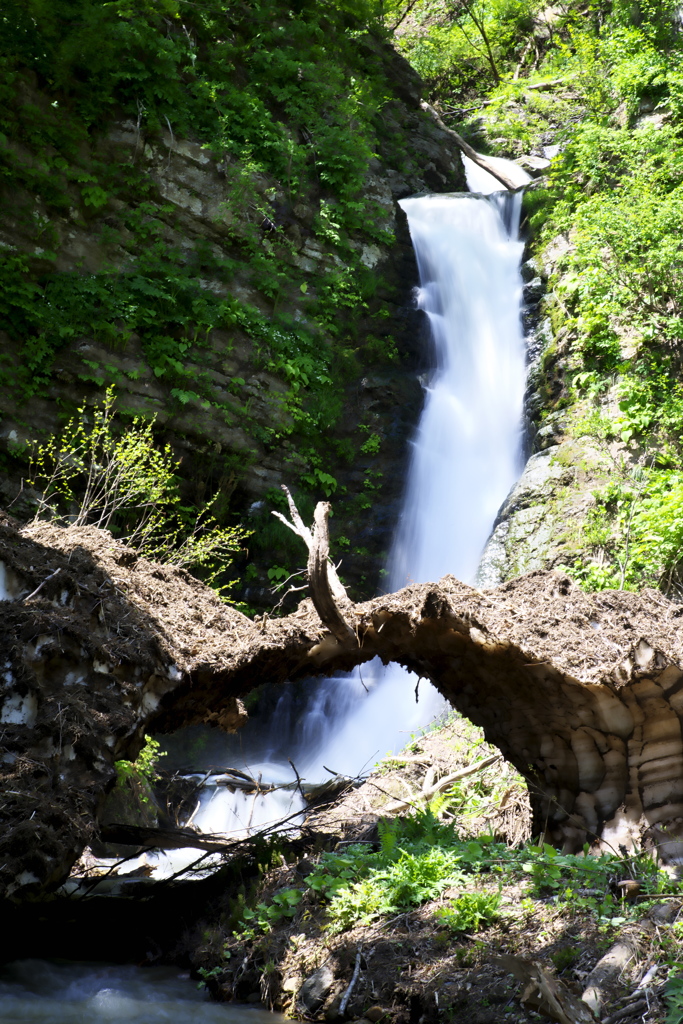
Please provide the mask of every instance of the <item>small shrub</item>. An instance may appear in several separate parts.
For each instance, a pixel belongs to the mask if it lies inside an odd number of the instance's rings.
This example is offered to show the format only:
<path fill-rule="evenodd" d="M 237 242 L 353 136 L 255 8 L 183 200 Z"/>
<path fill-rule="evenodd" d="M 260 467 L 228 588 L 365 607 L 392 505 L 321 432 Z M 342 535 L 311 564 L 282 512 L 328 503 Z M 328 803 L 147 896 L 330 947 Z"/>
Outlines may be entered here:
<path fill-rule="evenodd" d="M 451 902 L 449 906 L 437 910 L 435 916 L 438 921 L 449 928 L 454 932 L 476 932 L 498 920 L 501 900 L 501 892 L 495 893 L 478 892 L 472 893 L 465 893 Z"/>
<path fill-rule="evenodd" d="M 179 466 L 168 446 L 157 448 L 153 432 L 154 421 L 137 417 L 122 431 L 115 426 L 115 390 L 109 387 L 102 404 L 89 413 L 84 405 L 60 434 L 41 444 L 35 443 L 31 454 L 29 483 L 41 492 L 36 516 L 75 526 L 90 524 L 111 531 L 146 557 L 171 564 L 202 570 L 208 584 L 213 584 L 246 534 L 241 528 L 220 526 L 210 512 L 211 502 L 202 510 L 187 507 L 181 502 L 177 473 Z"/>

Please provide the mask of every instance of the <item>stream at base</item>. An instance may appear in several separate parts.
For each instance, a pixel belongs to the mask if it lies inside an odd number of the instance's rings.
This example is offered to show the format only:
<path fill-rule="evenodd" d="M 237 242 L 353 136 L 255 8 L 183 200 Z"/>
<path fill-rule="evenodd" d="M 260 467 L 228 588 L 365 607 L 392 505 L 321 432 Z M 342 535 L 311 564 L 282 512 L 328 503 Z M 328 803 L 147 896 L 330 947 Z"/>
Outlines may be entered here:
<path fill-rule="evenodd" d="M 20 960 L 0 968 L 0 1023 L 5 1024 L 161 1024 L 276 1024 L 286 1019 L 263 1008 L 212 1003 L 190 978 L 176 968 L 57 962 L 38 960 Z"/>

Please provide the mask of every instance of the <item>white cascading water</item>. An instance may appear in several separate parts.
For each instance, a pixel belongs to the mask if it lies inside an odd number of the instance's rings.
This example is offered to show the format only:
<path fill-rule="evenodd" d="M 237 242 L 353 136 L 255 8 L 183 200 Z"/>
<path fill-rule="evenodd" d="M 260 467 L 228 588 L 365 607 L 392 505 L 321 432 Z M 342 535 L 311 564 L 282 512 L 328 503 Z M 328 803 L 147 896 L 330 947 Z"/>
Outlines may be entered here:
<path fill-rule="evenodd" d="M 418 303 L 430 320 L 435 365 L 426 388 L 425 406 L 414 441 L 404 507 L 389 562 L 389 588 L 392 592 L 412 582 L 436 580 L 448 573 L 472 584 L 496 514 L 521 470 L 521 428 L 525 373 L 525 353 L 520 316 L 522 285 L 519 268 L 523 245 L 518 239 L 521 193 L 501 192 L 499 182 L 470 161 L 466 161 L 468 184 L 474 194 L 434 195 L 403 200 L 420 273 Z M 292 783 L 291 758 L 308 784 L 322 782 L 334 773 L 354 776 L 367 772 L 380 757 L 405 745 L 411 732 L 430 722 L 441 703 L 436 690 L 423 682 L 416 702 L 416 678 L 395 664 L 386 668 L 376 661 L 357 672 L 312 684 L 306 707 L 285 687 L 269 723 L 259 723 L 259 732 L 244 735 L 245 744 L 220 759 L 272 783 Z M 204 831 L 244 835 L 303 807 L 298 791 L 287 787 L 265 797 L 231 792 L 226 785 L 208 785 L 193 823 Z M 498 159 L 497 166 L 522 186 L 529 177 L 515 164 Z M 178 853 L 167 869 L 178 870 Z M 197 855 L 187 850 L 188 861 Z"/>

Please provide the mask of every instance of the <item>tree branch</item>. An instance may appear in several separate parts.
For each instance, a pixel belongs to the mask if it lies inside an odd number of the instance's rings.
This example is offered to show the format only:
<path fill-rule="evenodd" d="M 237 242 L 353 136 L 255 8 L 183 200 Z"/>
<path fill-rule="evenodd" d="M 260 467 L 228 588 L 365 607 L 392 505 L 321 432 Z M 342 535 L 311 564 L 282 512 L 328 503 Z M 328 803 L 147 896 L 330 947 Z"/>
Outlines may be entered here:
<path fill-rule="evenodd" d="M 283 490 L 287 497 L 292 522 L 279 512 L 271 513 L 305 541 L 309 552 L 307 570 L 312 601 L 321 620 L 341 643 L 354 638 L 355 634 L 344 618 L 339 606 L 350 605 L 350 601 L 333 565 L 329 559 L 329 540 L 328 521 L 330 506 L 328 502 L 319 502 L 314 513 L 314 526 L 312 532 L 305 526 L 287 487 L 282 485 Z"/>
<path fill-rule="evenodd" d="M 479 154 L 455 131 L 447 127 L 436 110 L 425 101 L 421 101 L 421 107 L 433 117 L 440 129 L 450 135 L 464 154 L 498 181 L 509 191 L 515 191 L 520 187 L 498 170 L 484 157 Z"/>

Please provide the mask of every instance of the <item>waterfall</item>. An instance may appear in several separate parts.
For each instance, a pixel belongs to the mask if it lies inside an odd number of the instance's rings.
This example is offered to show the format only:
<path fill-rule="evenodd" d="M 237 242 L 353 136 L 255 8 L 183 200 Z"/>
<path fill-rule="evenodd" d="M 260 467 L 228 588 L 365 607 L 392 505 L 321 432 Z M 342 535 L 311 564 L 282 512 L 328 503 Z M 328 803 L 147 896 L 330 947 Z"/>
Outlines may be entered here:
<path fill-rule="evenodd" d="M 391 590 L 410 583 L 436 580 L 448 572 L 471 584 L 497 512 L 521 470 L 520 431 L 526 362 L 519 313 L 521 282 L 518 270 L 522 247 L 516 240 L 520 196 L 499 193 L 501 204 L 472 197 L 433 196 L 401 201 L 408 218 L 420 274 L 419 304 L 429 318 L 436 360 L 415 442 L 405 504 L 390 563 Z M 505 216 L 514 222 L 514 237 L 505 229 Z"/>
<path fill-rule="evenodd" d="M 403 200 L 421 278 L 416 301 L 430 321 L 434 366 L 425 387 L 425 405 L 412 448 L 404 505 L 389 561 L 389 589 L 394 591 L 410 583 L 436 580 L 448 573 L 472 584 L 496 515 L 521 469 L 521 428 L 526 359 L 520 317 L 522 286 L 519 267 L 523 247 L 518 239 L 521 193 L 502 193 L 498 182 L 468 160 L 468 184 L 480 194 L 431 195 Z M 354 776 L 369 770 L 386 752 L 404 747 L 411 732 L 433 719 L 440 697 L 430 685 L 422 682 L 416 702 L 416 678 L 398 666 L 383 667 L 378 660 L 349 675 L 306 684 L 303 705 L 301 688 L 284 687 L 269 721 L 245 726 L 226 759 L 224 736 L 222 760 L 269 780 L 292 780 L 290 757 L 308 783 L 322 782 L 333 772 Z M 280 790 L 276 799 L 232 794 L 224 787 L 208 787 L 195 822 L 202 830 L 236 832 L 298 810 L 303 804 L 295 790 Z M 506 160 L 497 163 L 522 184 L 529 176 Z"/>
<path fill-rule="evenodd" d="M 432 195 L 399 201 L 407 216 L 419 271 L 418 305 L 429 318 L 434 357 L 423 413 L 414 439 L 404 505 L 389 561 L 389 591 L 395 591 L 411 583 L 437 580 L 448 572 L 472 584 L 497 512 L 521 471 L 521 429 L 525 374 L 525 351 L 520 315 L 522 284 L 519 269 L 523 246 L 518 240 L 521 194 L 496 192 L 488 200 L 472 195 Z M 415 702 L 416 677 L 395 664 L 385 668 L 378 660 L 358 673 L 320 683 L 312 710 L 320 725 L 316 754 L 310 747 L 303 764 L 308 777 L 324 778 L 324 766 L 354 776 L 386 753 L 404 746 L 410 731 L 431 720 L 440 698 L 430 685 L 422 684 L 419 702 Z M 472 182 L 482 193 L 501 188 L 496 180 L 476 167 Z M 516 165 L 510 165 L 522 185 L 529 177 Z M 345 714 L 340 714 L 340 699 L 349 704 L 352 694 L 355 700 Z M 332 710 L 320 712 L 325 702 Z"/>

